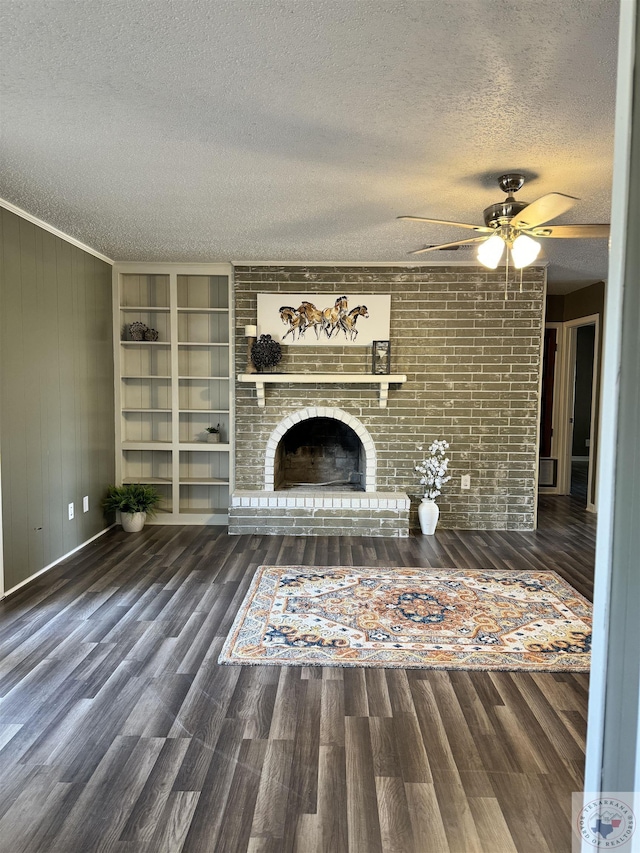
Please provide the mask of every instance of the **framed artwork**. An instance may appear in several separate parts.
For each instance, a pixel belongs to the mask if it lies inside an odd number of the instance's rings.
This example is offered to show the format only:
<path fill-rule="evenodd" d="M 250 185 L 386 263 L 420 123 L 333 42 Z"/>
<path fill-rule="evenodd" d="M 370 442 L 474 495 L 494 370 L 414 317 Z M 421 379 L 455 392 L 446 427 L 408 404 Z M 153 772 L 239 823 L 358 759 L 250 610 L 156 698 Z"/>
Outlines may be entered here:
<path fill-rule="evenodd" d="M 274 340 L 286 345 L 305 346 L 369 346 L 375 340 L 390 337 L 390 295 L 354 294 L 314 294 L 269 293 L 257 295 L 257 334 L 270 334 Z"/>
<path fill-rule="evenodd" d="M 372 373 L 377 375 L 390 373 L 390 353 L 391 349 L 389 340 L 374 340 L 372 346 Z"/>

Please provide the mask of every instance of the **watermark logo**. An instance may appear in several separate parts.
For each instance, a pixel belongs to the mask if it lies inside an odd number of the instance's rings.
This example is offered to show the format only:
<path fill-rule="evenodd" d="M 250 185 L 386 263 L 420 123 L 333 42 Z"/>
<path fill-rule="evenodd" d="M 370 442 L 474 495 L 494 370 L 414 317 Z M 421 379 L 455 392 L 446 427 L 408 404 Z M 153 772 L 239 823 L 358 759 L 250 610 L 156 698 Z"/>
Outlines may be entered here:
<path fill-rule="evenodd" d="M 607 850 L 625 852 L 631 850 L 631 840 L 636 828 L 636 819 L 633 807 L 635 794 L 626 792 L 604 792 L 598 795 L 573 794 L 574 827 L 578 838 L 585 841 L 597 850 Z"/>

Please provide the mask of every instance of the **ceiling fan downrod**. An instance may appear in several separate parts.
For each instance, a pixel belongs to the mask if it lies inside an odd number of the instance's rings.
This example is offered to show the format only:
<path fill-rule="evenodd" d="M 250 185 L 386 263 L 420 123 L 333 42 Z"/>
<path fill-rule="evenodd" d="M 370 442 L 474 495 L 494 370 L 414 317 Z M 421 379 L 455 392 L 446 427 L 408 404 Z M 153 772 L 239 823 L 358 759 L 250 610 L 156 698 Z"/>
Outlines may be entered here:
<path fill-rule="evenodd" d="M 522 201 L 516 201 L 513 194 L 519 191 L 525 183 L 525 177 L 518 173 L 509 173 L 499 176 L 498 183 L 503 192 L 507 193 L 507 197 L 504 201 L 489 206 L 483 211 L 485 225 L 496 229 L 501 226 L 508 225 L 511 220 L 525 208 L 528 206 L 528 202 Z"/>

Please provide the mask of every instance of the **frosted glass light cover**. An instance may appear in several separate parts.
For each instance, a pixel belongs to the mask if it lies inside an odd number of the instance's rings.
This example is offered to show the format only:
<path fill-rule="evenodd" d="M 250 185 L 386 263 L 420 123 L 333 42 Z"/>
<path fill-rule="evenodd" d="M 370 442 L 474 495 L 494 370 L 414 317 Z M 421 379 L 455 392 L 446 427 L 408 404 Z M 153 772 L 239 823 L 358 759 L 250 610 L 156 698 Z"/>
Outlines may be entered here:
<path fill-rule="evenodd" d="M 528 266 L 536 260 L 541 249 L 541 245 L 536 241 L 524 234 L 520 234 L 515 240 L 511 248 L 513 262 L 514 266 L 519 269 Z"/>
<path fill-rule="evenodd" d="M 505 249 L 505 243 L 500 235 L 495 234 L 479 246 L 477 252 L 477 260 L 486 267 L 494 270 L 498 265 L 501 259 Z"/>

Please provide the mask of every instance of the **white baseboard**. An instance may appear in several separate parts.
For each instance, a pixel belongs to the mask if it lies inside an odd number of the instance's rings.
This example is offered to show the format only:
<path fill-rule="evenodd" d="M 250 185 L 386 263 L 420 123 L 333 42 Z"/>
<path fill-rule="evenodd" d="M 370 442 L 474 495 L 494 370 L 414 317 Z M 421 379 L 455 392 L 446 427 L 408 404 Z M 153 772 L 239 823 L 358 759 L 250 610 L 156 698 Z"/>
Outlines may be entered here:
<path fill-rule="evenodd" d="M 99 532 L 64 555 L 58 558 L 51 563 L 3 593 L 0 597 L 2 599 L 17 591 L 32 581 L 72 555 L 76 553 L 101 536 L 116 525 L 112 524 Z"/>

